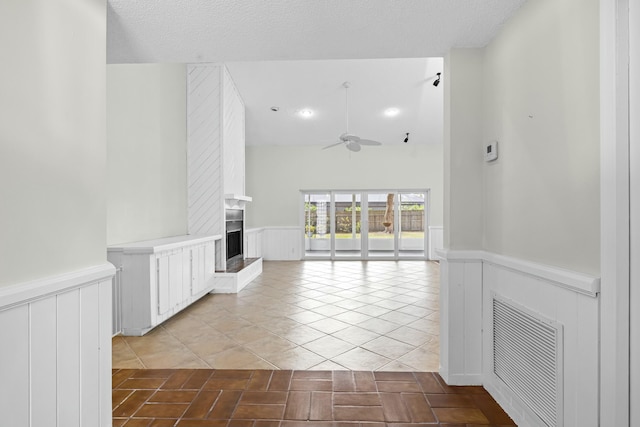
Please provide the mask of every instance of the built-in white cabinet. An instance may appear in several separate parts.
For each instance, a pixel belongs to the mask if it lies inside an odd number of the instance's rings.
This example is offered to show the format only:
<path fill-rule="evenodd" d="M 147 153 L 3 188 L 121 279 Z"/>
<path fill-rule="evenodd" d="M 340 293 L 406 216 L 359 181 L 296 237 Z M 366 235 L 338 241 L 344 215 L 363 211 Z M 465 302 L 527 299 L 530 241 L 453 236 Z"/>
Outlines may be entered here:
<path fill-rule="evenodd" d="M 114 333 L 120 332 L 124 335 L 140 336 L 186 307 L 213 289 L 213 283 L 215 252 L 215 242 L 221 239 L 220 235 L 197 236 L 186 235 L 112 246 L 108 248 L 108 260 L 117 267 L 114 291 L 113 311 L 114 319 Z"/>

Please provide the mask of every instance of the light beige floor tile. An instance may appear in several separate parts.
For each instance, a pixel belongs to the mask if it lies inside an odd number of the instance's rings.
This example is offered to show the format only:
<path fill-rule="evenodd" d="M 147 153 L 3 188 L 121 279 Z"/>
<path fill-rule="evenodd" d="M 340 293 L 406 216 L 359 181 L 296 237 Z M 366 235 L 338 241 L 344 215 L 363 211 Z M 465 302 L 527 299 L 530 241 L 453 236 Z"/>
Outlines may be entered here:
<path fill-rule="evenodd" d="M 300 325 L 290 329 L 278 335 L 283 338 L 300 345 L 304 344 L 322 337 L 327 336 L 327 334 L 317 330 L 305 325 Z"/>
<path fill-rule="evenodd" d="M 297 346 L 296 344 L 278 336 L 273 337 L 267 337 L 244 345 L 244 347 L 248 349 L 257 355 L 266 359 L 271 355 L 281 353 Z"/>
<path fill-rule="evenodd" d="M 341 314 L 347 312 L 347 309 L 341 308 L 336 306 L 332 304 L 328 304 L 318 307 L 312 309 L 313 312 L 320 314 L 326 317 L 336 318 L 336 316 Z"/>
<path fill-rule="evenodd" d="M 328 318 L 320 320 L 307 324 L 311 327 L 325 333 L 330 334 L 346 328 L 350 326 L 348 323 L 342 322 L 334 319 Z"/>
<path fill-rule="evenodd" d="M 347 351 L 354 349 L 357 346 L 332 336 L 326 336 L 310 342 L 303 345 L 303 347 L 328 359 L 332 358 Z"/>
<path fill-rule="evenodd" d="M 306 311 L 286 316 L 289 318 L 299 323 L 304 324 L 309 324 L 321 320 L 328 318 L 321 314 L 317 313 L 313 311 Z"/>
<path fill-rule="evenodd" d="M 437 264 L 420 262 L 356 261 L 267 262 L 263 264 L 263 273 L 239 294 L 209 294 L 178 314 L 143 337 L 114 337 L 113 342 L 113 367 L 118 368 L 145 368 L 199 367 L 269 369 L 375 369 L 398 370 L 437 369 L 439 348 L 439 270 Z M 418 348 L 394 358 L 411 346 Z"/>
<path fill-rule="evenodd" d="M 238 346 L 238 343 L 223 335 L 221 336 L 208 336 L 204 335 L 196 339 L 190 338 L 189 340 L 184 342 L 184 345 L 199 357 L 205 359 L 213 355 L 220 353 L 224 351 Z"/>
<path fill-rule="evenodd" d="M 348 311 L 331 317 L 338 320 L 348 323 L 352 325 L 355 325 L 363 321 L 371 319 L 372 317 L 362 313 L 354 311 Z"/>
<path fill-rule="evenodd" d="M 326 304 L 322 302 L 317 300 L 306 298 L 305 298 L 295 302 L 295 306 L 296 305 L 302 308 L 309 310 L 313 308 L 318 307 L 325 305 Z"/>
<path fill-rule="evenodd" d="M 396 323 L 401 325 L 408 324 L 415 321 L 419 319 L 419 317 L 396 311 L 392 311 L 390 312 L 378 317 L 381 319 Z"/>
<path fill-rule="evenodd" d="M 344 308 L 348 310 L 353 310 L 361 307 L 366 305 L 368 304 L 364 303 L 350 299 L 344 299 L 340 301 L 339 301 L 333 304 L 339 307 Z M 342 297 L 345 298 L 350 298 L 348 297 Z"/>
<path fill-rule="evenodd" d="M 325 370 L 336 371 L 343 370 L 347 370 L 349 369 L 331 360 L 325 360 L 325 361 L 318 364 L 307 369 L 312 370 L 320 370 L 327 371 Z M 405 369 L 408 370 L 410 369 Z"/>
<path fill-rule="evenodd" d="M 386 309 L 392 310 L 396 310 L 407 305 L 407 303 L 395 301 L 390 299 L 386 299 L 388 300 L 382 300 L 372 304 Z"/>
<path fill-rule="evenodd" d="M 357 326 L 351 326 L 349 327 L 334 333 L 331 335 L 333 336 L 355 345 L 358 346 L 374 339 L 382 335 L 362 328 Z"/>
<path fill-rule="evenodd" d="M 120 368 L 144 368 L 144 366 L 136 354 L 129 346 L 126 342 L 123 337 L 114 337 L 112 341 L 112 362 L 113 366 L 117 366 Z"/>
<path fill-rule="evenodd" d="M 267 367 L 269 363 L 246 349 L 241 347 L 235 347 L 206 358 L 205 360 L 211 368 L 220 369 L 274 369 Z"/>
<path fill-rule="evenodd" d="M 418 317 L 423 317 L 428 315 L 432 313 L 434 311 L 425 308 L 413 305 L 408 305 L 399 309 L 396 311 L 412 315 Z"/>
<path fill-rule="evenodd" d="M 391 310 L 381 307 L 370 304 L 366 304 L 361 307 L 354 309 L 354 311 L 365 314 L 370 316 L 375 317 L 385 314 L 391 311 Z"/>
<path fill-rule="evenodd" d="M 422 331 L 434 335 L 439 335 L 439 322 L 431 320 L 424 318 L 422 318 L 408 324 L 406 325 L 408 326 Z"/>
<path fill-rule="evenodd" d="M 406 326 L 401 326 L 401 327 L 385 334 L 385 336 L 413 345 L 418 346 L 433 340 L 434 336 L 430 334 L 417 329 Z"/>
<path fill-rule="evenodd" d="M 253 325 L 227 333 L 227 337 L 236 342 L 242 344 L 246 344 L 263 339 L 268 338 L 275 338 L 278 336 L 265 329 L 254 325 Z"/>
<path fill-rule="evenodd" d="M 390 359 L 397 359 L 401 356 L 408 353 L 416 348 L 416 347 L 394 339 L 384 336 L 383 336 L 361 345 L 361 347 Z"/>
<path fill-rule="evenodd" d="M 401 372 L 413 371 L 417 369 L 414 368 L 409 366 L 402 363 L 397 360 L 394 360 L 389 363 L 379 368 L 378 371 Z"/>
<path fill-rule="evenodd" d="M 422 371 L 439 371 L 439 354 L 431 352 L 422 347 L 419 347 L 414 350 L 404 355 L 397 359 L 398 362 L 405 364 L 413 368 L 413 370 Z"/>
<path fill-rule="evenodd" d="M 152 353 L 139 356 L 146 369 L 155 369 L 166 368 L 170 369 L 175 368 L 209 368 L 210 366 L 204 361 L 185 347 L 177 349 L 166 349 L 165 351 Z"/>
<path fill-rule="evenodd" d="M 230 332 L 252 325 L 252 323 L 239 317 L 235 317 L 220 318 L 213 322 L 208 322 L 208 324 L 218 331 L 223 333 Z"/>
<path fill-rule="evenodd" d="M 149 332 L 146 336 L 140 337 L 124 337 L 127 343 L 130 347 L 138 356 L 161 353 L 169 349 L 181 348 L 185 346 L 176 338 L 165 331 L 161 326 Z"/>
<path fill-rule="evenodd" d="M 396 323 L 385 320 L 378 318 L 373 318 L 360 323 L 357 326 L 371 331 L 379 334 L 383 335 L 387 333 L 400 327 L 401 325 Z"/>
<path fill-rule="evenodd" d="M 296 348 L 288 350 L 282 353 L 271 355 L 268 359 L 268 361 L 276 366 L 280 369 L 284 369 L 301 370 L 308 369 L 327 360 L 321 356 L 302 347 L 296 347 Z"/>

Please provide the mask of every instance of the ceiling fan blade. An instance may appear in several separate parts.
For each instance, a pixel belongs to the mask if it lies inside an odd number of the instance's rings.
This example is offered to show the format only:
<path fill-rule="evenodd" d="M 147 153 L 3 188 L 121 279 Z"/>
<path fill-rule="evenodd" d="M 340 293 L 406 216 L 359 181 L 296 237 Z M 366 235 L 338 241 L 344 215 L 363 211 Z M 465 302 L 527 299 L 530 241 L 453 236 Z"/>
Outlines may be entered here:
<path fill-rule="evenodd" d="M 339 142 L 332 144 L 329 145 L 322 148 L 323 150 L 326 149 L 339 145 L 343 144 L 344 143 L 343 141 L 339 141 Z"/>
<path fill-rule="evenodd" d="M 378 141 L 363 139 L 359 139 L 357 142 L 362 145 L 374 146 L 378 146 L 383 144 L 382 143 Z"/>
<path fill-rule="evenodd" d="M 350 141 L 348 141 L 346 145 L 347 149 L 354 152 L 357 152 L 361 150 L 361 146 L 356 142 Z"/>
<path fill-rule="evenodd" d="M 351 140 L 359 139 L 358 137 L 352 134 L 346 133 L 344 133 L 339 136 L 339 139 L 344 142 L 353 141 Z"/>

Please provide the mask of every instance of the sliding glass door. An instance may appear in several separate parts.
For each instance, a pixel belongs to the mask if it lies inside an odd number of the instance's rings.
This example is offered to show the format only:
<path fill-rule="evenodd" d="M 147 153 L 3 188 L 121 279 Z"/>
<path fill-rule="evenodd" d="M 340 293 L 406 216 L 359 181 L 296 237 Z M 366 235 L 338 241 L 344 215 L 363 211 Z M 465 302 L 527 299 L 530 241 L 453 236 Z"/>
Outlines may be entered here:
<path fill-rule="evenodd" d="M 362 253 L 361 224 L 362 206 L 360 193 L 334 193 L 334 228 L 335 232 L 334 247 L 334 256 L 337 258 L 360 258 Z"/>
<path fill-rule="evenodd" d="M 369 192 L 367 195 L 367 215 L 366 230 L 368 243 L 367 252 L 368 258 L 373 259 L 393 259 L 397 257 L 398 240 L 396 232 L 397 228 L 396 221 L 397 216 L 395 212 L 397 195 L 397 192 Z"/>
<path fill-rule="evenodd" d="M 317 193 L 309 193 L 303 194 L 304 198 L 304 236 L 305 258 L 326 258 L 331 257 L 331 224 L 330 222 L 331 192 L 319 192 Z"/>
<path fill-rule="evenodd" d="M 401 192 L 399 195 L 399 210 L 400 218 L 398 231 L 399 245 L 399 258 L 425 257 L 425 252 L 427 239 L 426 228 L 427 218 L 425 213 L 426 201 L 426 193 L 417 193 Z"/>
<path fill-rule="evenodd" d="M 408 191 L 396 190 L 368 191 L 328 191 L 302 191 L 303 209 L 305 259 L 426 259 L 428 235 L 428 190 Z"/>

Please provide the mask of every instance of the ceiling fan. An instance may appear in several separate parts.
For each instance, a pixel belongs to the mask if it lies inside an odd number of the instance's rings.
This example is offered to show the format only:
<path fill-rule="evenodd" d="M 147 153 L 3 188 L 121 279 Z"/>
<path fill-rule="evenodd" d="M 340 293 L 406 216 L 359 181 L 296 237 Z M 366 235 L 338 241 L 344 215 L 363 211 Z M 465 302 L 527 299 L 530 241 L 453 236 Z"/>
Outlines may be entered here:
<path fill-rule="evenodd" d="M 322 148 L 325 149 L 340 145 L 344 145 L 349 150 L 355 152 L 361 151 L 361 145 L 367 145 L 372 146 L 381 145 L 381 142 L 360 138 L 359 136 L 349 133 L 349 121 L 348 98 L 348 90 L 351 85 L 349 82 L 344 82 L 342 86 L 345 88 L 345 101 L 346 123 L 346 131 L 338 137 L 339 141 Z"/>

